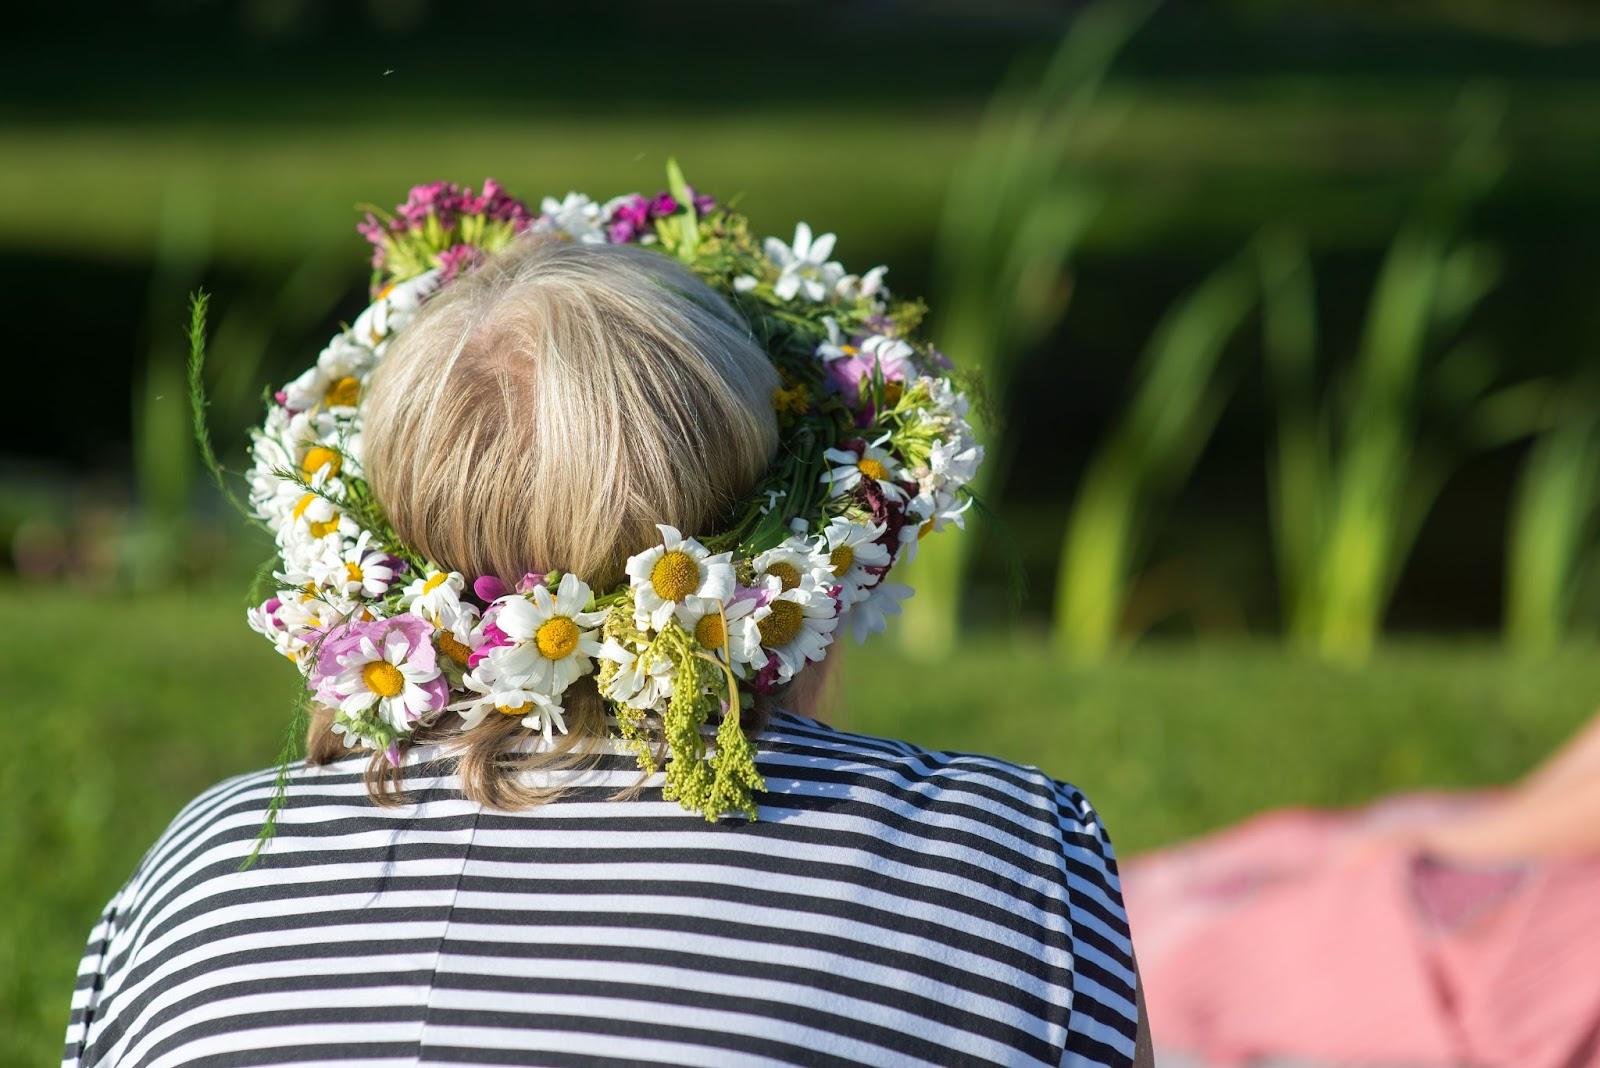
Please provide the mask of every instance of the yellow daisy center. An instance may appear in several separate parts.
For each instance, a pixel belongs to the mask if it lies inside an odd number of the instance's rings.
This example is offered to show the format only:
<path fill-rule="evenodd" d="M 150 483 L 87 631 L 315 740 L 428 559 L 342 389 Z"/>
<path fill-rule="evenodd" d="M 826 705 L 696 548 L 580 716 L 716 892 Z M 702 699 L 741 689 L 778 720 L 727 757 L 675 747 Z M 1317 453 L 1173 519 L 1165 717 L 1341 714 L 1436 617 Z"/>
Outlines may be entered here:
<path fill-rule="evenodd" d="M 437 636 L 437 645 L 439 650 L 451 660 L 459 665 L 464 666 L 468 665 L 472 649 L 458 640 L 450 632 L 440 631 Z"/>
<path fill-rule="evenodd" d="M 339 517 L 336 511 L 327 521 L 308 521 L 308 528 L 313 537 L 321 538 L 337 530 Z M 316 494 L 308 493 L 299 498 L 291 513 L 296 520 L 303 517 L 313 502 L 318 499 Z"/>
<path fill-rule="evenodd" d="M 448 573 L 441 572 L 426 579 L 421 590 L 425 594 L 429 593 L 441 586 L 448 578 Z"/>
<path fill-rule="evenodd" d="M 332 449 L 321 446 L 315 446 L 307 451 L 302 462 L 302 470 L 308 476 L 316 474 L 320 470 L 325 467 L 329 468 L 329 475 L 337 475 L 342 465 L 342 457 Z"/>
<path fill-rule="evenodd" d="M 359 399 L 360 385 L 354 376 L 343 376 L 330 384 L 324 395 L 324 403 L 330 407 L 355 407 Z"/>
<path fill-rule="evenodd" d="M 534 639 L 539 652 L 548 659 L 553 660 L 561 659 L 571 654 L 577 647 L 579 640 L 579 629 L 569 617 L 555 616 L 543 623 L 535 633 Z"/>
<path fill-rule="evenodd" d="M 803 624 L 804 614 L 802 606 L 793 601 L 780 599 L 770 603 L 771 612 L 757 623 L 763 645 L 770 648 L 780 647 L 792 641 L 800 632 Z"/>
<path fill-rule="evenodd" d="M 386 661 L 379 660 L 367 663 L 362 669 L 362 679 L 369 691 L 383 698 L 391 698 L 400 694 L 404 688 L 404 677 L 399 669 Z"/>
<path fill-rule="evenodd" d="M 664 553 L 651 569 L 650 580 L 654 592 L 665 601 L 680 602 L 695 592 L 699 585 L 700 576 L 697 562 L 687 553 L 680 550 L 671 550 Z"/>
<path fill-rule="evenodd" d="M 495 706 L 495 710 L 503 715 L 519 717 L 527 715 L 531 709 L 531 703 L 525 703 L 515 706 L 511 706 L 499 705 Z"/>
<path fill-rule="evenodd" d="M 362 570 L 358 564 L 346 562 L 345 566 L 347 574 L 348 580 L 353 582 L 360 583 L 364 581 L 364 575 Z"/>
<path fill-rule="evenodd" d="M 831 551 L 829 559 L 834 575 L 841 576 L 850 570 L 854 562 L 854 552 L 852 546 L 842 545 Z"/>
<path fill-rule="evenodd" d="M 726 632 L 723 620 L 718 613 L 708 613 L 699 620 L 694 629 L 694 635 L 697 642 L 707 649 L 720 649 L 726 644 Z"/>
<path fill-rule="evenodd" d="M 799 570 L 791 563 L 784 561 L 776 561 L 766 568 L 765 574 L 779 579 L 782 591 L 787 591 L 797 588 L 801 582 L 801 576 Z"/>
<path fill-rule="evenodd" d="M 876 459 L 868 458 L 862 458 L 856 465 L 863 476 L 881 481 L 888 479 L 888 471 L 884 464 Z"/>

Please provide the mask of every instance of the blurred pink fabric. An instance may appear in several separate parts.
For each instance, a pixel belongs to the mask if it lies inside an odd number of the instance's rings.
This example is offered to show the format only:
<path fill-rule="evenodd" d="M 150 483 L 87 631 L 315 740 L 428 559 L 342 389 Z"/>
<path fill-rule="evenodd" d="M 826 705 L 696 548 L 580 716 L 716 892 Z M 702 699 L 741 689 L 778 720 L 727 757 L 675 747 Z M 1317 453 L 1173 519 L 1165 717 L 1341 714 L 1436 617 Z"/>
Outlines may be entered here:
<path fill-rule="evenodd" d="M 1516 1068 L 1600 1068 L 1600 859 L 1474 866 L 1433 859 L 1375 833 L 1448 816 L 1495 799 L 1484 795 L 1407 795 L 1351 812 L 1291 810 L 1260 816 L 1234 828 L 1126 863 L 1122 880 L 1156 1047 L 1220 1066 L 1283 1059 L 1340 1065 L 1509 1066 Z"/>

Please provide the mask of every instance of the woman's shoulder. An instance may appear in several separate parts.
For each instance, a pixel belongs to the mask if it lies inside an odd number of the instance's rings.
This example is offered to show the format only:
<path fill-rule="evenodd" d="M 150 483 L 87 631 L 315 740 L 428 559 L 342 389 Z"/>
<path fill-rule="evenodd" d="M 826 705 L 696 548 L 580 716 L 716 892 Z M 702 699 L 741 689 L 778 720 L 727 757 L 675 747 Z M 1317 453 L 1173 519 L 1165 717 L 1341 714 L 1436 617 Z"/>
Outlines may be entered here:
<path fill-rule="evenodd" d="M 893 789 L 995 807 L 1019 817 L 1057 823 L 1071 833 L 1107 839 L 1099 815 L 1080 789 L 1036 767 L 978 753 L 930 749 L 906 741 L 851 732 L 793 712 L 775 712 L 763 737 L 763 763 L 769 767 L 812 768 L 879 782 Z"/>

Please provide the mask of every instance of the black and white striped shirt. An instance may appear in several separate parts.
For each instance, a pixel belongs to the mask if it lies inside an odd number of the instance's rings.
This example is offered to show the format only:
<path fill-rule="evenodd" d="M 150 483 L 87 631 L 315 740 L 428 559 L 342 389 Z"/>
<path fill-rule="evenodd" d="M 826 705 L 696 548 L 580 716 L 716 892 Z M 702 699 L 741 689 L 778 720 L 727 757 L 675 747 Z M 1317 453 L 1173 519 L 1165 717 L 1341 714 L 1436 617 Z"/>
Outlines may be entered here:
<path fill-rule="evenodd" d="M 845 733 L 799 716 L 780 713 L 759 740 L 758 764 L 768 783 L 758 822 L 708 822 L 660 799 L 659 776 L 636 801 L 606 798 L 639 774 L 619 747 L 556 802 L 519 813 L 490 810 L 462 798 L 447 763 L 420 747 L 404 769 L 412 805 L 383 809 L 368 802 L 357 759 L 295 770 L 277 835 L 254 867 L 241 872 L 273 788 L 272 771 L 233 778 L 205 792 L 178 815 L 91 931 L 73 999 L 64 1064 L 142 1066 L 361 1063 L 377 1065 L 934 1063 L 1131 1064 L 1135 1033 L 1133 956 L 1110 841 L 1084 795 L 1032 768 Z"/>

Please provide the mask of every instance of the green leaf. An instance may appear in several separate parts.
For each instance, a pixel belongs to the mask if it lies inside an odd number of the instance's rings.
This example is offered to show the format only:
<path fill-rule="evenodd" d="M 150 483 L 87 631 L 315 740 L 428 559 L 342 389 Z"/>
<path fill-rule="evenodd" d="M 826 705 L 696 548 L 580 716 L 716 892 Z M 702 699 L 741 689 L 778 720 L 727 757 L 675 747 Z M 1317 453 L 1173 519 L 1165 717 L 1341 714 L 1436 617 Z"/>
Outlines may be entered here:
<path fill-rule="evenodd" d="M 687 262 L 693 259 L 698 249 L 698 228 L 695 210 L 687 182 L 675 158 L 668 157 L 666 166 L 669 191 L 682 207 L 682 213 L 678 218 L 681 234 L 678 251 L 679 257 Z"/>

